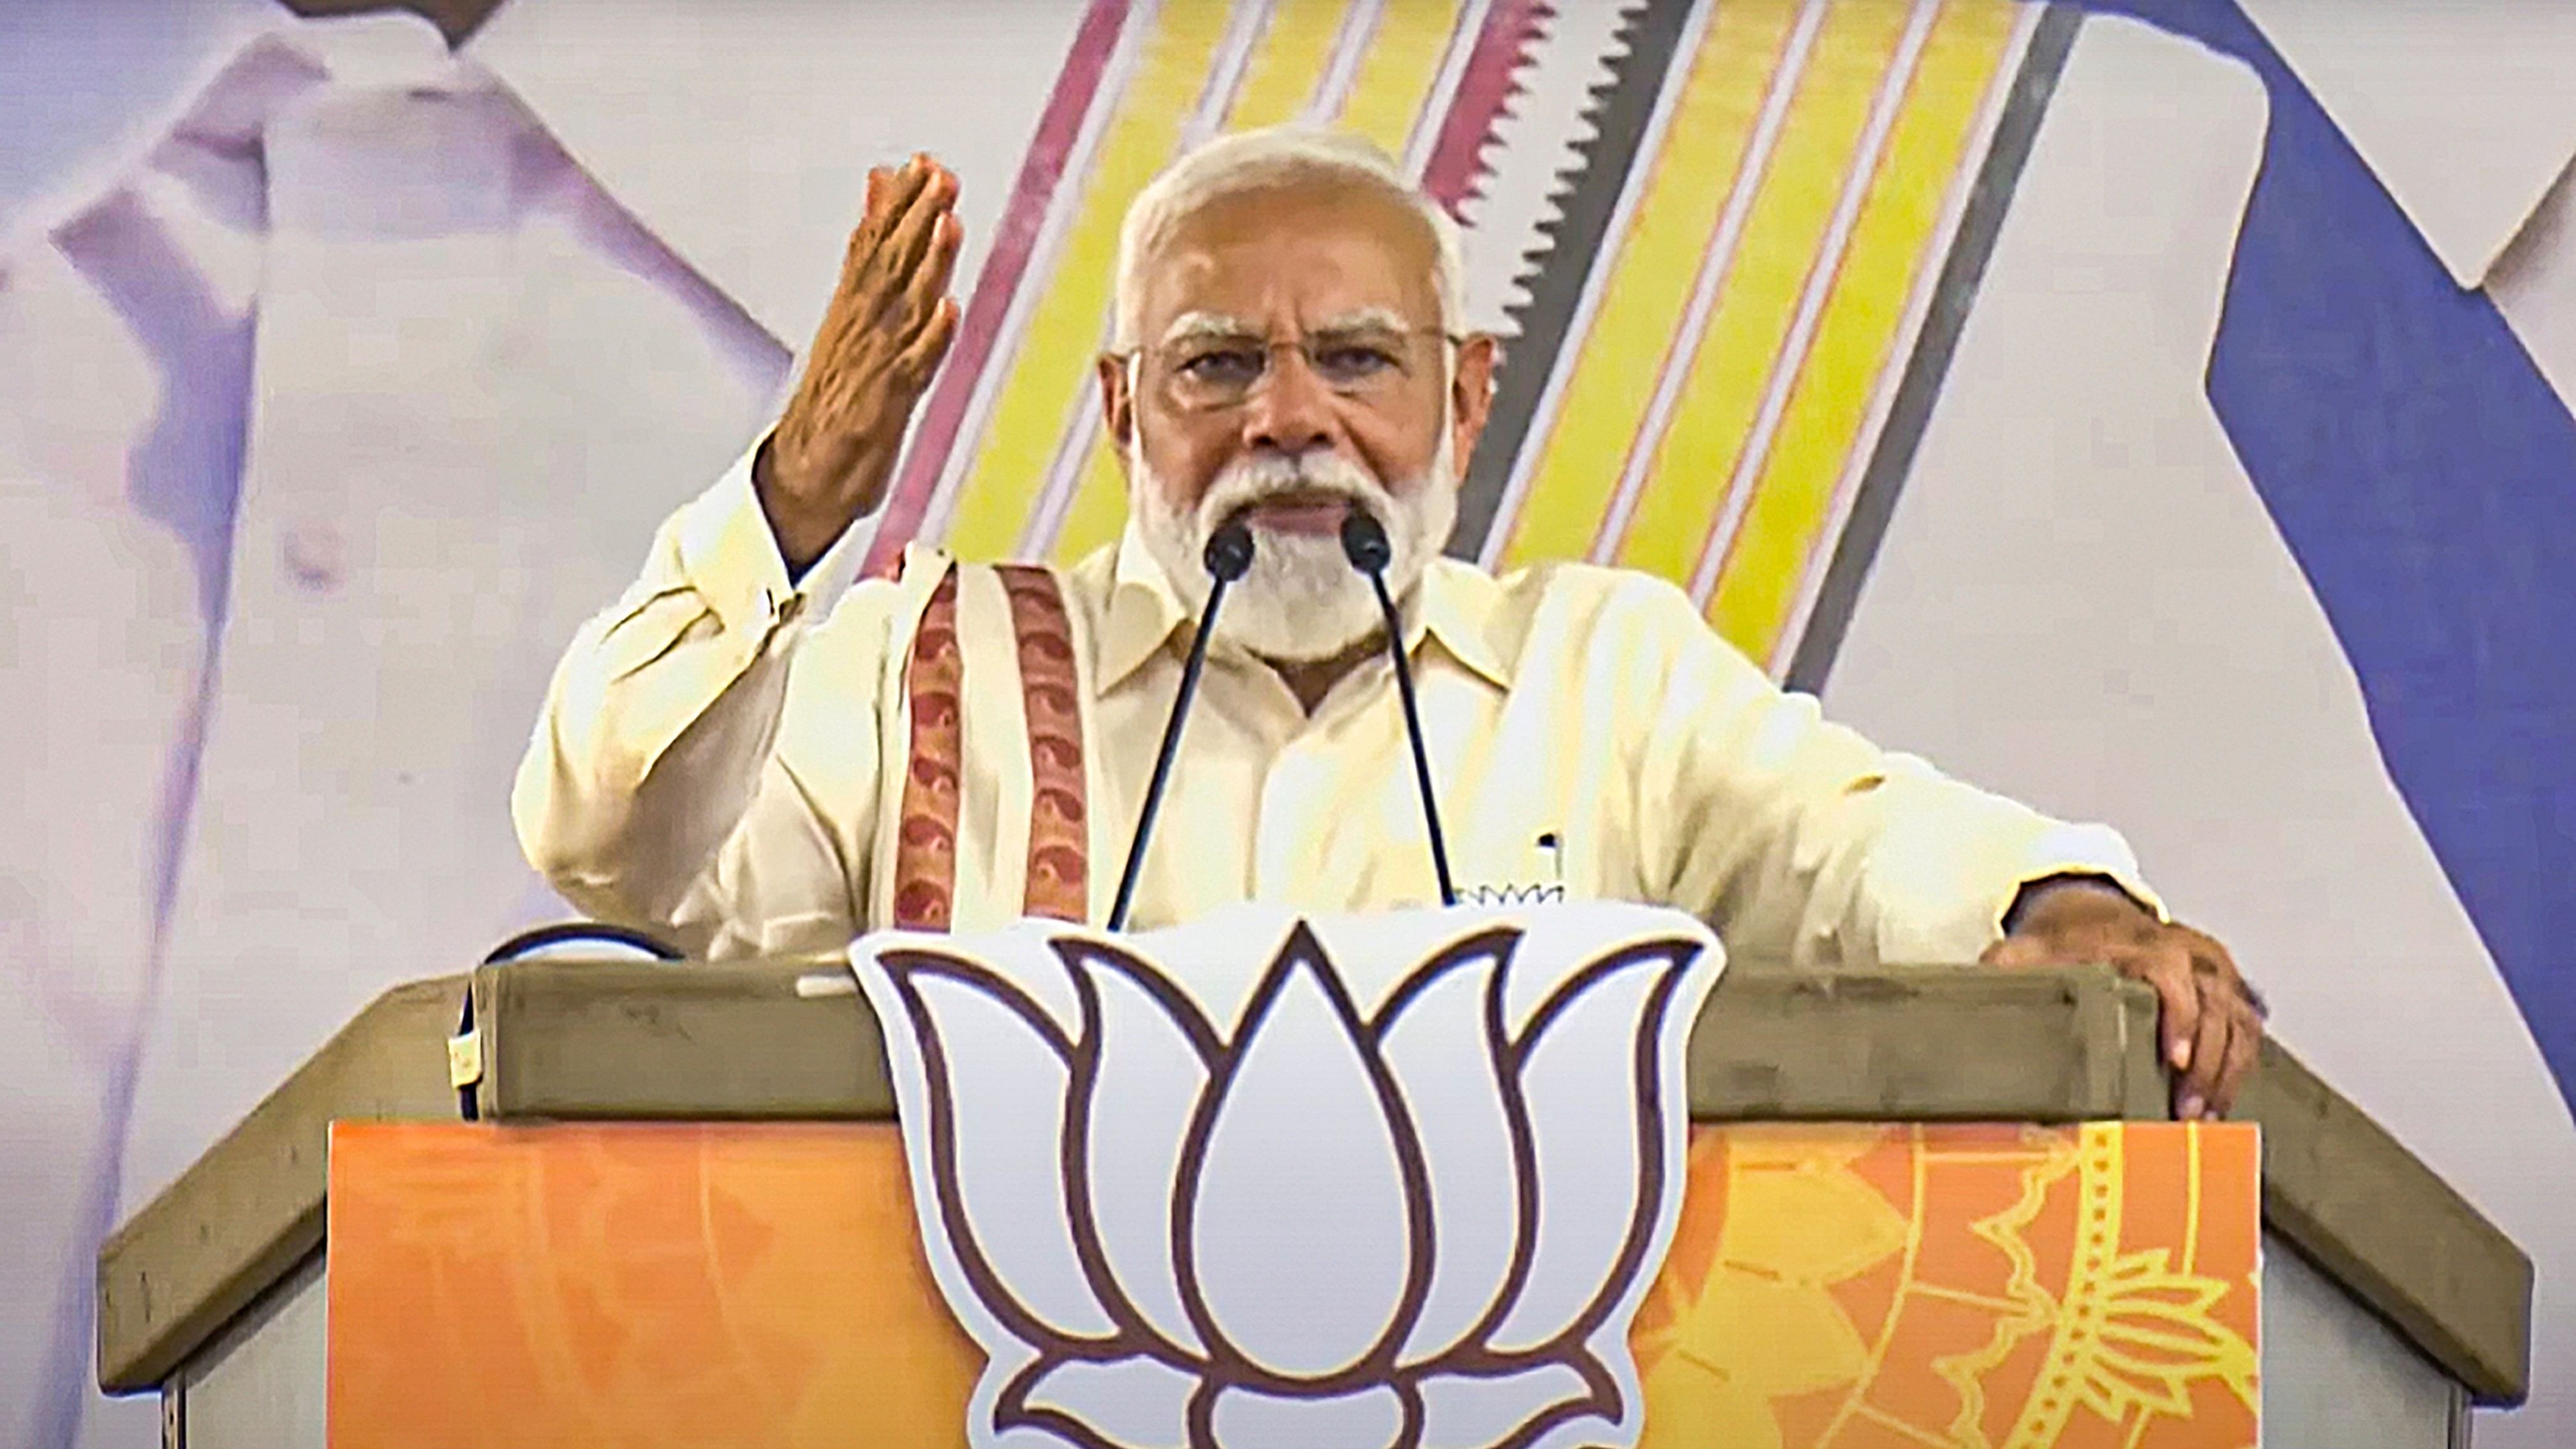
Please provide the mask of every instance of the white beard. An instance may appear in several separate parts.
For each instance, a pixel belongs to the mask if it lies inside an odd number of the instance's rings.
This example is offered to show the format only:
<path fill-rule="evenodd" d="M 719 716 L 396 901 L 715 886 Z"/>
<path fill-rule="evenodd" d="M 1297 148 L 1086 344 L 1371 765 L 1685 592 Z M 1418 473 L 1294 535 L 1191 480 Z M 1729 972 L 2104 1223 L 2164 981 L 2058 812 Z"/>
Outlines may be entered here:
<path fill-rule="evenodd" d="M 1360 465 L 1336 453 L 1251 455 L 1239 459 L 1222 472 L 1193 511 L 1178 510 L 1145 458 L 1141 444 L 1130 445 L 1130 495 L 1141 538 L 1193 615 L 1203 612 L 1212 585 L 1202 558 L 1209 538 L 1226 519 L 1266 497 L 1291 492 L 1321 490 L 1345 495 L 1374 514 L 1386 528 L 1391 548 L 1386 585 L 1399 600 L 1412 588 L 1455 527 L 1457 487 L 1450 430 L 1443 424 L 1440 447 L 1424 478 L 1391 490 Z M 1228 589 L 1215 634 L 1267 660 L 1298 664 L 1335 657 L 1382 629 L 1383 619 L 1372 585 L 1349 561 L 1338 538 L 1255 529 L 1255 558 L 1244 577 Z"/>

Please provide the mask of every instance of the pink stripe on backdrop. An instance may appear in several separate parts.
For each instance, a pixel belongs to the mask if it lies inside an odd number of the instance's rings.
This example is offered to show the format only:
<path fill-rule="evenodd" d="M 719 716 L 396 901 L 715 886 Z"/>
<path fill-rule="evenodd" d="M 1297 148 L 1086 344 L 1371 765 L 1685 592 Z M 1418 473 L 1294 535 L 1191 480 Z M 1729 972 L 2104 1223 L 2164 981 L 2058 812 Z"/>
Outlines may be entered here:
<path fill-rule="evenodd" d="M 921 526 L 983 370 L 991 357 L 1012 302 L 1025 280 L 1057 188 L 1115 48 L 1129 9 L 1128 0 L 1092 0 L 1038 126 L 961 321 L 958 335 L 934 385 L 878 527 L 863 570 L 869 575 L 891 573 L 901 550 Z"/>
<path fill-rule="evenodd" d="M 1494 136 L 1505 106 L 1514 93 L 1514 78 L 1538 32 L 1541 21 L 1555 12 L 1545 0 L 1493 0 L 1452 98 L 1450 107 L 1423 167 L 1422 188 L 1455 216 L 1476 192 L 1484 150 Z"/>

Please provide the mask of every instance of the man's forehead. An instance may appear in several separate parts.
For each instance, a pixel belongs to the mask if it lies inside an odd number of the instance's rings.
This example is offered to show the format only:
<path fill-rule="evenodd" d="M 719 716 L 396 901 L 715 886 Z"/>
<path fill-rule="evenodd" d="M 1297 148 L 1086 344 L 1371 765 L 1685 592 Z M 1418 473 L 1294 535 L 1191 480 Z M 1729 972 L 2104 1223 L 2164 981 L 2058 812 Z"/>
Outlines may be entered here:
<path fill-rule="evenodd" d="M 1436 304 L 1437 245 L 1426 222 L 1400 199 L 1349 183 L 1306 184 L 1258 189 L 1213 200 L 1181 220 L 1150 258 L 1144 273 L 1147 333 L 1158 334 L 1189 312 L 1250 322 L 1293 311 L 1307 325 L 1375 310 L 1409 324 L 1427 321 Z"/>

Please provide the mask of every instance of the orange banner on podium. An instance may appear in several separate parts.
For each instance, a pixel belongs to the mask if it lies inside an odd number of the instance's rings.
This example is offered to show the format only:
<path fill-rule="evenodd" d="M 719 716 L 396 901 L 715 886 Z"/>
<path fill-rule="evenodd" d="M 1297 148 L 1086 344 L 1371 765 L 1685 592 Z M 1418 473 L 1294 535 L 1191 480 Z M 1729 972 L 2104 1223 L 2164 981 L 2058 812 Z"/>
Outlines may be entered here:
<path fill-rule="evenodd" d="M 979 1358 L 942 1304 L 920 1247 L 898 1136 L 890 1124 L 490 1125 L 347 1123 L 333 1128 L 329 1218 L 329 1435 L 343 1449 L 647 1446 L 959 1446 Z M 2238 1449 L 2256 1442 L 2260 1165 L 2253 1127 L 2138 1123 L 2072 1127 L 1760 1125 L 1696 1128 L 1675 1244 L 1631 1335 L 1646 1395 L 1646 1446 L 1683 1446 Z"/>

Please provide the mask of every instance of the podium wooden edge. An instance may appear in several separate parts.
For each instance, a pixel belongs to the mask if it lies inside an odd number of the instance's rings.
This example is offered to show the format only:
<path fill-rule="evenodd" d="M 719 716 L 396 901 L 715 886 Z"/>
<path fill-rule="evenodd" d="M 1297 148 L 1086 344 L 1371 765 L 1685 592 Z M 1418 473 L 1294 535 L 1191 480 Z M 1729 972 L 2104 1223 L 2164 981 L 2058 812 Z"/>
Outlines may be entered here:
<path fill-rule="evenodd" d="M 2156 1001 L 2150 989 L 2103 971 L 2008 973 L 1982 967 L 1930 966 L 1824 976 L 1765 969 L 1759 963 L 1730 970 L 1692 1034 L 1686 1068 L 1692 1114 L 1699 1120 L 2006 1120 L 2051 1122 L 2162 1117 L 2168 1103 L 2151 1047 Z M 485 1077 L 477 1097 L 489 1119 L 887 1119 L 895 1111 L 878 1022 L 851 989 L 837 957 L 678 971 L 657 964 L 532 962 L 475 973 Z"/>
<path fill-rule="evenodd" d="M 2357 1299 L 2365 1303 L 2462 1384 L 2482 1407 L 2511 1407 L 2526 1401 L 2530 1383 L 2530 1324 L 2536 1276 L 2529 1256 L 2442 1178 L 2277 1042 L 2268 1041 L 2235 1115 L 2260 1123 L 2266 1223 Z"/>
<path fill-rule="evenodd" d="M 148 1390 L 323 1242 L 329 1123 L 336 1118 L 431 1119 L 456 1116 L 456 1093 L 447 1085 L 446 1038 L 453 1032 L 467 977 L 448 976 L 399 985 L 375 999 L 191 1166 L 104 1240 L 98 1257 L 96 1323 L 100 1386 L 111 1393 Z"/>
<path fill-rule="evenodd" d="M 108 1392 L 148 1391 L 323 1240 L 328 1128 L 333 1119 L 452 1120 L 457 1112 L 445 1048 L 464 991 L 474 992 L 485 1073 L 477 1100 L 488 1120 L 889 1119 L 894 1106 L 878 1027 L 837 956 L 713 965 L 534 961 L 399 986 L 376 1000 L 103 1246 L 99 1258 L 98 1377 Z M 2165 1118 L 2167 1090 L 2156 1061 L 2153 993 L 2100 968 L 2023 972 L 1954 966 L 1803 976 L 1738 962 L 1695 1025 L 1685 1071 L 1695 1120 L 2076 1121 Z M 2412 1154 L 2278 1045 L 2271 1043 L 2236 1116 L 2262 1124 L 2266 1222 L 2485 1404 L 2518 1404 L 2527 1394 L 2532 1265 L 2522 1251 Z"/>

